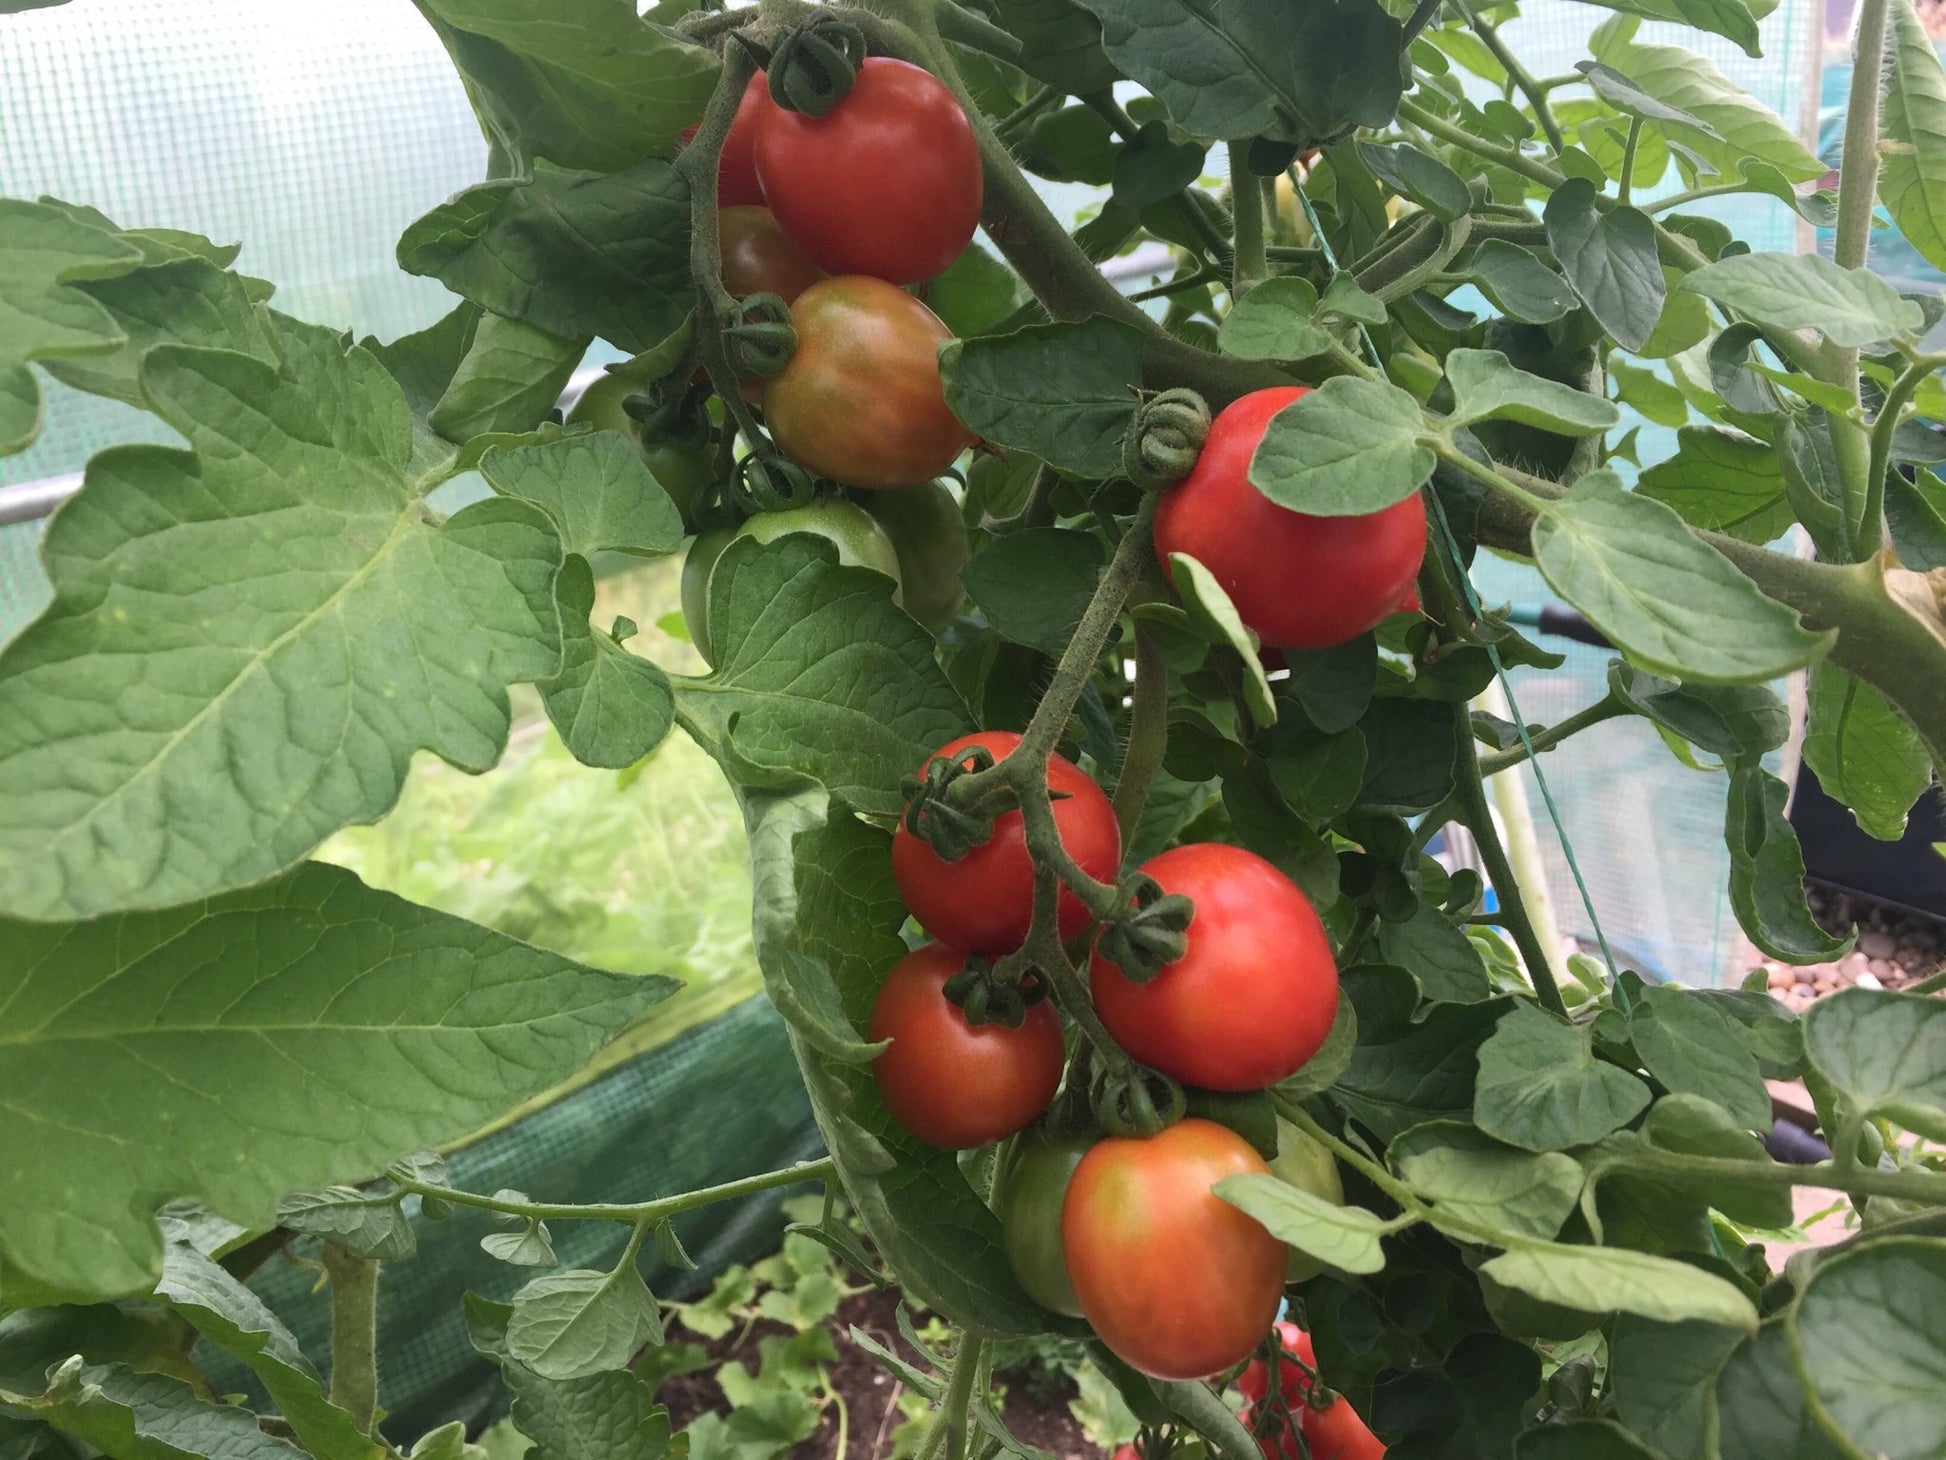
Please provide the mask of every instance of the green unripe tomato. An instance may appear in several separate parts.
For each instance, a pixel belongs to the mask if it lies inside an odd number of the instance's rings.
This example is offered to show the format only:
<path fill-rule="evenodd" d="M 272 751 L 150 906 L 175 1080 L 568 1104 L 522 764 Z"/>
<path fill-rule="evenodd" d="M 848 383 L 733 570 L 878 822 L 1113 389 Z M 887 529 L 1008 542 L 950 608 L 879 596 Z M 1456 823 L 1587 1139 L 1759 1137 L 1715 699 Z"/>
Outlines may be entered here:
<path fill-rule="evenodd" d="M 1067 1316 L 1081 1316 L 1081 1308 L 1068 1275 L 1062 1244 L 1061 1213 L 1070 1179 L 1085 1154 L 1100 1138 L 1091 1134 L 1052 1139 L 1036 1128 L 1023 1132 L 1017 1140 L 998 1207 L 1010 1262 L 1025 1291 L 1044 1307 Z"/>
<path fill-rule="evenodd" d="M 708 640 L 708 582 L 713 565 L 736 535 L 736 528 L 724 526 L 707 530 L 692 538 L 684 560 L 680 589 L 682 614 L 691 640 L 707 664 L 714 665 L 714 655 Z"/>
<path fill-rule="evenodd" d="M 712 442 L 681 442 L 673 439 L 645 440 L 638 422 L 627 415 L 622 403 L 637 387 L 618 375 L 606 374 L 586 388 L 566 418 L 568 424 L 588 423 L 597 430 L 616 430 L 634 446 L 651 473 L 688 522 L 697 494 L 714 480 L 718 455 Z"/>
<path fill-rule="evenodd" d="M 708 625 L 708 583 L 716 562 L 731 541 L 744 537 L 766 545 L 794 532 L 823 537 L 836 547 L 840 565 L 868 568 L 893 580 L 895 603 L 900 601 L 899 558 L 891 539 L 870 515 L 852 502 L 825 497 L 800 508 L 757 514 L 734 530 L 719 528 L 697 535 L 685 559 L 681 592 L 685 622 L 693 642 L 708 663 L 716 662 Z"/>
<path fill-rule="evenodd" d="M 1269 1164 L 1270 1172 L 1285 1183 L 1335 1205 L 1342 1205 L 1345 1199 L 1341 1176 L 1331 1152 L 1299 1128 L 1280 1118 L 1277 1122 L 1278 1154 Z M 1293 1248 L 1288 1255 L 1286 1283 L 1297 1283 L 1309 1280 L 1323 1270 L 1323 1264 L 1312 1257 Z"/>
<path fill-rule="evenodd" d="M 935 635 L 956 616 L 965 595 L 959 575 L 971 552 L 959 503 L 943 483 L 935 481 L 900 490 L 866 492 L 861 504 L 886 532 L 897 550 L 905 610 Z"/>

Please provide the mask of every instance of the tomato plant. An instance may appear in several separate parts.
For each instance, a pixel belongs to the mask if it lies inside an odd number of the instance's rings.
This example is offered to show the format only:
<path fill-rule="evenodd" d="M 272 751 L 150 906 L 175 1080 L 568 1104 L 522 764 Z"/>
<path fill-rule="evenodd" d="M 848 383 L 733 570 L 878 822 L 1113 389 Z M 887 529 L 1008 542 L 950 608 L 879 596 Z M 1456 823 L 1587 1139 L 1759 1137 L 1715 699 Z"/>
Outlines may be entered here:
<path fill-rule="evenodd" d="M 807 288 L 790 307 L 798 345 L 785 370 L 767 383 L 763 396 L 766 423 L 780 448 L 795 462 L 854 487 L 882 489 L 916 486 L 938 476 L 971 441 L 967 432 L 945 403 L 937 362 L 937 349 L 950 335 L 925 305 L 888 283 L 863 276 L 836 276 Z"/>
<path fill-rule="evenodd" d="M 892 1282 L 911 1317 L 895 1367 L 928 1460 L 1009 1452 L 994 1345 L 1064 1346 L 1143 1428 L 1145 1454 L 1203 1457 L 1428 1455 L 1467 1459 L 1946 1454 L 1936 1380 L 1946 1282 L 1936 981 L 1771 999 L 1784 965 L 1828 985 L 1869 956 L 1811 913 L 1788 776 L 1798 762 L 1869 836 L 1896 843 L 1946 760 L 1946 384 L 1936 292 L 1879 276 L 1897 246 L 1946 270 L 1946 77 L 1912 0 L 1859 0 L 1843 143 L 1825 158 L 1751 92 L 1753 56 L 1797 52 L 1792 5 L 1613 0 L 1576 30 L 1535 6 L 1276 0 L 772 0 L 726 7 L 557 0 L 517 24 L 486 0 L 416 0 L 479 116 L 487 173 L 378 244 L 446 314 L 318 323 L 327 281 L 251 274 L 190 196 L 151 218 L 124 197 L 0 199 L 0 546 L 35 539 L 43 575 L 0 597 L 0 1455 L 469 1457 L 459 1426 L 425 1432 L 419 1344 L 462 1305 L 416 1250 L 455 1240 L 488 1269 L 463 1307 L 477 1370 L 535 1455 L 773 1454 L 802 1439 L 755 1395 L 675 1431 L 660 1383 L 694 1358 L 661 1323 L 693 1226 L 756 1230 L 772 1188 L 806 1185 L 792 1238 Z M 803 1096 L 761 1101 L 746 1063 L 643 1116 L 642 1150 L 714 1150 L 727 1168 L 695 1191 L 550 1193 L 492 1143 L 712 1045 L 667 1039 L 760 985 L 778 1021 L 733 1015 Z M 602 851 L 623 822 L 682 871 L 703 844 L 748 847 L 749 943 Z M 1662 859 L 1724 936 L 1659 969 L 1623 895 Z M 1593 819 L 1560 805 L 1593 764 L 1653 857 L 1581 879 Z M 1243 1368 L 1247 1421 L 1220 1393 L 1284 1304 L 1310 1335 L 1323 1389 Z M 86 39 L 63 5 L 14 1 L 0 68 Z M 405 804 L 450 832 L 434 856 L 333 839 Z M 333 1341 L 322 1381 L 270 1290 L 301 1270 Z M 1773 1092 L 1799 1089 L 1830 1159 L 1773 1160 Z M 773 1103 L 810 1159 L 767 1169 L 730 1118 Z M 519 771 L 544 757 L 584 793 L 513 819 Z M 94 70 L 54 67 L 31 86 L 92 117 Z M 1796 1233 L 1799 1189 L 1843 1202 L 1841 1239 Z M 676 595 L 710 672 L 659 652 Z M 706 760 L 725 778 L 737 823 L 685 799 Z M 1704 812 L 1653 789 L 1662 748 Z M 478 853 L 496 818 L 530 861 Z M 1727 963 L 1731 918 L 1769 976 Z M 217 128 L 157 126 L 187 157 Z"/>
<path fill-rule="evenodd" d="M 894 832 L 890 860 L 901 898 L 923 928 L 944 942 L 993 957 L 1013 952 L 1026 940 L 1032 919 L 1035 880 L 1021 811 L 1008 811 L 994 820 L 989 836 L 952 861 L 903 825 Z M 1061 798 L 1053 804 L 1052 817 L 1066 852 L 1093 877 L 1113 877 L 1120 863 L 1120 834 L 1112 805 L 1098 785 L 1074 764 L 1057 755 L 1049 758 L 1047 771 L 1049 790 Z M 998 760 L 1018 749 L 1022 736 L 1010 731 L 987 731 L 957 738 L 939 747 L 925 764 L 956 758 L 978 746 Z M 1071 890 L 1062 891 L 1057 921 L 1063 937 L 1077 934 L 1089 920 L 1089 910 Z"/>
<path fill-rule="evenodd" d="M 1166 569 L 1170 554 L 1183 553 L 1199 560 L 1216 576 L 1244 621 L 1267 645 L 1320 650 L 1354 639 L 1400 608 L 1411 595 L 1426 545 L 1426 509 L 1416 493 L 1372 513 L 1319 516 L 1291 510 L 1258 491 L 1250 476 L 1252 460 L 1273 417 L 1308 393 L 1305 386 L 1257 390 L 1231 403 L 1211 422 L 1208 440 L 1189 475 L 1165 493 L 1156 517 L 1155 542 Z"/>
<path fill-rule="evenodd" d="M 898 284 L 917 283 L 943 273 L 969 244 L 980 216 L 983 183 L 978 146 L 965 113 L 947 86 L 921 68 L 890 57 L 867 57 L 859 67 L 849 93 L 821 117 L 773 107 L 756 135 L 755 160 L 767 200 L 785 229 L 812 259 L 831 273 L 866 275 Z"/>
<path fill-rule="evenodd" d="M 891 1043 L 871 1065 L 878 1089 L 895 1121 L 929 1145 L 955 1150 L 987 1146 L 1026 1126 L 1045 1110 L 1060 1081 L 1063 1051 L 1059 1021 L 1045 1001 L 1032 1004 L 1017 1028 L 997 1023 L 970 1024 L 964 1011 L 948 999 L 944 986 L 965 964 L 965 953 L 935 942 L 906 955 L 889 971 L 874 1003 L 866 1038 Z"/>
<path fill-rule="evenodd" d="M 1098 949 L 1090 967 L 1094 1004 L 1110 1034 L 1136 1059 L 1189 1085 L 1232 1091 L 1265 1088 L 1293 1073 L 1316 1053 L 1329 1033 L 1339 1000 L 1337 970 L 1329 940 L 1309 900 L 1273 865 L 1250 851 L 1222 844 L 1191 843 L 1163 853 L 1140 868 L 1166 892 L 1189 897 L 1196 909 L 1183 954 L 1144 982 L 1136 982 Z"/>
<path fill-rule="evenodd" d="M 1070 1182 L 1062 1213 L 1063 1253 L 1079 1305 L 1097 1334 L 1119 1357 L 1143 1373 L 1163 1379 L 1200 1379 L 1242 1363 L 1270 1326 L 1282 1294 L 1284 1247 L 1253 1219 L 1220 1199 L 1211 1188 L 1226 1177 L 1266 1171 L 1264 1163 L 1239 1135 L 1211 1122 L 1191 1117 L 1147 1138 L 1106 1138 L 1085 1154 Z"/>

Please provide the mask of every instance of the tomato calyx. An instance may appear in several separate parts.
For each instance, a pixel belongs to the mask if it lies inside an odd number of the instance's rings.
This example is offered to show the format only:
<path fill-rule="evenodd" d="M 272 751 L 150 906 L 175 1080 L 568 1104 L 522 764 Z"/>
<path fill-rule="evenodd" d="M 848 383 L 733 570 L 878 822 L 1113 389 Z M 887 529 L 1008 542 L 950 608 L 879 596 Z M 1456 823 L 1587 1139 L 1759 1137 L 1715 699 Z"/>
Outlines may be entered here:
<path fill-rule="evenodd" d="M 734 302 L 720 314 L 718 326 L 729 363 L 736 376 L 766 378 L 779 374 L 787 366 L 797 346 L 797 336 L 787 303 L 776 293 L 759 293 Z"/>
<path fill-rule="evenodd" d="M 705 407 L 712 390 L 706 381 L 691 385 L 678 370 L 653 381 L 646 382 L 622 400 L 622 409 L 629 418 L 637 423 L 646 438 L 688 445 L 704 445 L 714 433 Z"/>
<path fill-rule="evenodd" d="M 1112 1136 L 1148 1140 L 1179 1122 L 1187 1112 L 1187 1098 L 1180 1084 L 1169 1077 L 1125 1058 L 1112 1064 L 1093 1055 L 1092 1047 L 1084 1043 L 1077 1057 L 1077 1074 L 1085 1061 L 1090 1104 L 1100 1127 Z"/>
<path fill-rule="evenodd" d="M 952 790 L 967 776 L 991 770 L 997 763 L 991 752 L 976 744 L 952 756 L 939 756 L 928 762 L 919 774 L 906 777 L 900 786 L 906 802 L 903 820 L 907 831 L 927 844 L 946 862 L 958 861 L 992 838 L 995 819 L 1019 805 L 1013 791 L 1004 787 L 973 800 Z"/>
<path fill-rule="evenodd" d="M 776 45 L 767 67 L 770 96 L 777 107 L 815 117 L 824 116 L 849 94 L 866 53 L 866 39 L 858 26 L 822 13 L 809 22 L 786 32 Z"/>
<path fill-rule="evenodd" d="M 1154 878 L 1139 871 L 1125 879 L 1118 890 L 1117 908 L 1104 919 L 1097 946 L 1102 956 L 1119 965 L 1130 981 L 1141 985 L 1154 979 L 1166 966 L 1181 959 L 1187 950 L 1187 932 L 1194 915 L 1194 903 L 1184 894 L 1166 892 Z"/>
<path fill-rule="evenodd" d="M 1039 972 L 1031 968 L 1020 970 L 1011 967 L 1012 959 L 991 960 L 979 954 L 968 955 L 965 967 L 947 979 L 943 989 L 946 999 L 960 1007 L 971 1027 L 992 1024 L 1019 1029 L 1029 1010 L 1047 997 L 1047 986 Z"/>
<path fill-rule="evenodd" d="M 808 505 L 817 496 L 817 480 L 805 469 L 779 456 L 751 452 L 738 461 L 729 486 L 730 497 L 752 513 L 790 510 Z"/>
<path fill-rule="evenodd" d="M 1208 403 L 1194 390 L 1180 388 L 1161 391 L 1142 400 L 1122 440 L 1123 473 L 1143 490 L 1159 490 L 1181 480 L 1193 469 L 1208 436 L 1212 418 Z"/>

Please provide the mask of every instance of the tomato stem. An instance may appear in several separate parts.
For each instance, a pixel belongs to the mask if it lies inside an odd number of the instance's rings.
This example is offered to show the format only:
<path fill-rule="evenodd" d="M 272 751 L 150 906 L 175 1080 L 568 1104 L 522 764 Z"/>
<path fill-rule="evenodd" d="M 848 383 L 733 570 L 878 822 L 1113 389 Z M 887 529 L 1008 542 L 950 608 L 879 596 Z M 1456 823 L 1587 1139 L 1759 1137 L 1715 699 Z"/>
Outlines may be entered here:
<path fill-rule="evenodd" d="M 1134 671 L 1128 738 L 1114 795 L 1114 806 L 1125 849 L 1131 847 L 1149 791 L 1167 750 L 1168 668 L 1153 634 L 1138 624 L 1134 634 Z"/>
<path fill-rule="evenodd" d="M 379 1261 L 354 1255 L 333 1241 L 324 1243 L 322 1258 L 330 1286 L 330 1401 L 346 1412 L 361 1433 L 371 1435 L 377 1409 L 376 1326 Z"/>
<path fill-rule="evenodd" d="M 1527 743 L 1495 754 L 1479 757 L 1481 777 L 1488 778 L 1513 768 L 1529 759 L 1529 743 L 1535 754 L 1547 750 L 1594 724 L 1631 713 L 1630 709 L 1612 693 L 1560 721 L 1530 734 Z"/>
<path fill-rule="evenodd" d="M 1234 226 L 1234 258 L 1230 291 L 1233 302 L 1240 300 L 1269 274 L 1266 247 L 1263 184 L 1248 168 L 1249 143 L 1232 141 L 1227 146 L 1231 185 Z"/>
<path fill-rule="evenodd" d="M 491 1197 L 397 1176 L 391 1178 L 405 1192 L 532 1220 L 603 1220 L 647 1228 L 690 1209 L 720 1201 L 738 1198 L 781 1186 L 836 1179 L 835 1161 L 828 1157 L 738 1180 L 641 1203 L 588 1205 L 538 1203 Z"/>

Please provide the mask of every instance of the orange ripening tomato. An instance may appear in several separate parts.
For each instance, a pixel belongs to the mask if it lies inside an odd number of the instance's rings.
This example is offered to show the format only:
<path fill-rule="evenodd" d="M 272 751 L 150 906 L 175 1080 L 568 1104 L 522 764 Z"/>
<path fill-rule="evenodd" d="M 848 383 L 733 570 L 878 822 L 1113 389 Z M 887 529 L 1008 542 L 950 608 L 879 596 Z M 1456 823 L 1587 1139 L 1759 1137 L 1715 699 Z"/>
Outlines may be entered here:
<path fill-rule="evenodd" d="M 1171 1380 L 1205 1378 L 1243 1362 L 1270 1327 L 1282 1295 L 1286 1248 L 1253 1218 L 1218 1198 L 1211 1188 L 1229 1175 L 1266 1172 L 1266 1165 L 1243 1138 L 1215 1122 L 1190 1117 L 1148 1139 L 1106 1138 L 1085 1155 L 1070 1182 L 1062 1213 L 1063 1252 L 1072 1284 L 1085 1317 L 1108 1347 L 1131 1366 L 1152 1377 Z"/>
<path fill-rule="evenodd" d="M 947 861 L 901 823 L 894 831 L 892 869 L 903 902 L 929 934 L 955 946 L 996 958 L 1024 944 L 1031 922 L 1034 877 L 1021 813 L 1015 809 L 996 817 L 991 837 L 956 861 Z M 1115 880 L 1121 857 L 1120 832 L 1111 801 L 1097 784 L 1071 762 L 1056 754 L 1049 757 L 1048 774 L 1055 820 L 1063 847 L 1089 875 L 1106 882 Z M 957 755 L 976 745 L 986 748 L 997 762 L 1012 752 L 1022 738 L 1015 732 L 987 731 L 958 738 L 941 747 L 927 762 Z M 1064 940 L 1081 931 L 1090 920 L 1085 906 L 1063 887 L 1057 907 L 1058 928 Z"/>
<path fill-rule="evenodd" d="M 1308 899 L 1275 865 L 1241 848 L 1213 842 L 1173 847 L 1141 867 L 1166 891 L 1188 896 L 1195 905 L 1184 955 L 1146 983 L 1136 984 L 1097 950 L 1091 961 L 1093 1004 L 1110 1034 L 1137 1060 L 1188 1085 L 1229 1092 L 1264 1088 L 1293 1074 L 1321 1048 L 1335 1017 L 1339 996 L 1338 973 L 1328 937 Z"/>
<path fill-rule="evenodd" d="M 978 146 L 968 119 L 950 89 L 924 69 L 893 58 L 869 57 L 859 66 L 851 91 L 820 118 L 771 105 L 756 135 L 755 161 L 766 199 L 786 230 L 813 260 L 834 274 L 864 274 L 899 284 L 917 283 L 943 273 L 969 244 L 980 216 L 983 182 Z"/>
<path fill-rule="evenodd" d="M 786 368 L 767 382 L 762 396 L 766 422 L 780 450 L 810 471 L 859 488 L 883 489 L 915 486 L 939 476 L 974 439 L 946 405 L 937 357 L 938 346 L 952 335 L 919 300 L 883 280 L 850 275 L 829 278 L 804 289 L 790 308 L 798 343 Z"/>
<path fill-rule="evenodd" d="M 1417 493 L 1374 513 L 1352 516 L 1314 516 L 1285 508 L 1261 494 L 1247 479 L 1252 457 L 1273 416 L 1308 392 L 1307 386 L 1262 389 L 1239 398 L 1217 415 L 1191 474 L 1162 493 L 1155 522 L 1156 553 L 1167 571 L 1170 553 L 1184 553 L 1199 560 L 1221 583 L 1244 622 L 1270 647 L 1322 649 L 1354 639 L 1400 608 L 1413 584 L 1426 547 L 1426 511 Z"/>
<path fill-rule="evenodd" d="M 1059 1084 L 1064 1052 L 1058 1016 L 1046 1000 L 1032 1005 L 1017 1029 L 998 1024 L 969 1025 L 964 1012 L 947 998 L 943 985 L 966 965 L 966 953 L 934 942 L 909 953 L 892 968 L 878 994 L 868 1028 L 869 1041 L 892 1040 L 873 1062 L 873 1073 L 888 1110 L 903 1128 L 926 1143 L 947 1149 L 968 1149 L 993 1143 L 1027 1126 L 1047 1108 Z"/>

